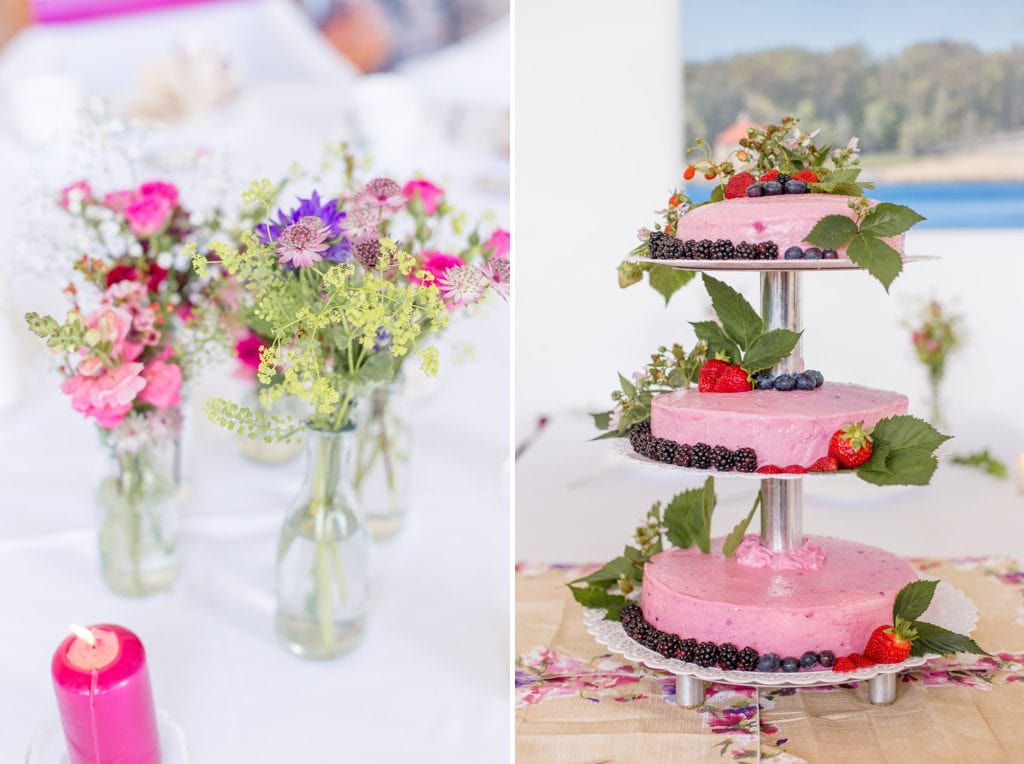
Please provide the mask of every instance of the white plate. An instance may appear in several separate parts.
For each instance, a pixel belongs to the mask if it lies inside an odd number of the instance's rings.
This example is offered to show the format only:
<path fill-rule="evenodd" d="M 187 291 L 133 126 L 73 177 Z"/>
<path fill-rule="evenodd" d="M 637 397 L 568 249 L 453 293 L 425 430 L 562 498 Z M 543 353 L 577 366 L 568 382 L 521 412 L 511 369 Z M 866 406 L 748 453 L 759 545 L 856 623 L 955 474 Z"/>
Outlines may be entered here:
<path fill-rule="evenodd" d="M 679 270 L 698 271 L 791 271 L 795 272 L 812 271 L 863 270 L 860 266 L 847 259 L 827 260 L 705 260 L 638 258 L 634 262 L 639 262 L 666 265 Z M 904 263 L 938 260 L 939 256 L 903 256 Z"/>
<path fill-rule="evenodd" d="M 70 760 L 63 731 L 59 717 L 55 715 L 40 726 L 31 740 L 25 762 L 29 764 L 67 764 Z M 161 764 L 186 764 L 188 757 L 186 742 L 182 730 L 163 709 L 157 711 L 157 723 L 162 755 Z"/>
<path fill-rule="evenodd" d="M 770 673 L 762 672 L 734 671 L 703 667 L 676 659 L 670 659 L 640 644 L 627 635 L 621 623 L 604 619 L 605 609 L 585 609 L 583 620 L 588 632 L 612 652 L 621 654 L 629 660 L 641 663 L 651 668 L 668 672 L 675 675 L 690 675 L 702 680 L 749 687 L 801 687 L 828 686 L 856 681 L 864 681 L 883 674 L 897 673 L 906 669 L 920 666 L 936 656 L 912 657 L 898 664 L 880 664 L 847 672 L 835 672 L 831 670 L 801 671 L 793 673 L 779 672 Z"/>

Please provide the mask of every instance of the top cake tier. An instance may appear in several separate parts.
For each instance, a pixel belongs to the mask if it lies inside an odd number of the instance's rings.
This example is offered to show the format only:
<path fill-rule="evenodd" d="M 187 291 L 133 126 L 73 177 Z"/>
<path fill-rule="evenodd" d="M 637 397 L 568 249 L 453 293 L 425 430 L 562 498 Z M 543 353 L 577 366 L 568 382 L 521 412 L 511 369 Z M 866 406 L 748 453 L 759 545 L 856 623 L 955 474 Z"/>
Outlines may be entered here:
<path fill-rule="evenodd" d="M 800 194 L 730 199 L 693 208 L 680 218 L 677 237 L 682 240 L 728 240 L 735 245 L 744 241 L 750 244 L 773 242 L 777 245 L 780 255 L 792 246 L 808 247 L 813 246 L 804 239 L 821 219 L 829 215 L 840 215 L 853 219 L 857 218 L 848 203 L 856 197 L 827 194 Z M 883 239 L 902 256 L 904 252 L 904 233 Z M 846 246 L 836 248 L 840 258 L 846 258 Z"/>

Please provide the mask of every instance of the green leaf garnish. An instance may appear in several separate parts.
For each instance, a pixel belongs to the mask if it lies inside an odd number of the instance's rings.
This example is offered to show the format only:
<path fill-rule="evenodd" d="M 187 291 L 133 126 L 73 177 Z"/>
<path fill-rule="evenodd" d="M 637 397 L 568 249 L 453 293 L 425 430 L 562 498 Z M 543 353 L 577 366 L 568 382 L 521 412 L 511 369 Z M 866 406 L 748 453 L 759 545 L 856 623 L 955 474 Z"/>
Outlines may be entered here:
<path fill-rule="evenodd" d="M 593 573 L 570 582 L 572 584 L 586 583 L 591 584 L 612 583 L 617 581 L 621 574 L 630 577 L 633 573 L 633 565 L 625 556 L 615 558 Z"/>
<path fill-rule="evenodd" d="M 583 587 L 568 585 L 575 600 L 583 606 L 589 608 L 602 608 L 607 610 L 605 620 L 619 621 L 621 610 L 628 602 L 626 596 L 613 594 L 602 588 L 589 586 Z"/>
<path fill-rule="evenodd" d="M 648 275 L 650 285 L 663 296 L 667 306 L 673 294 L 692 280 L 695 274 L 693 271 L 680 270 L 666 265 L 651 264 Z M 620 286 L 622 283 L 622 276 L 620 270 Z"/>
<path fill-rule="evenodd" d="M 760 316 L 743 297 L 740 293 L 727 284 L 704 273 L 702 277 L 706 289 L 711 299 L 713 308 L 726 334 L 744 351 L 764 330 L 764 325 Z"/>
<path fill-rule="evenodd" d="M 859 232 L 853 238 L 847 247 L 847 255 L 852 262 L 867 270 L 879 280 L 888 291 L 890 285 L 903 269 L 903 261 L 901 255 L 893 248 L 881 239 L 867 233 Z"/>
<path fill-rule="evenodd" d="M 742 356 L 741 350 L 735 341 L 726 335 L 721 325 L 714 321 L 701 321 L 699 322 L 691 322 L 697 338 L 707 344 L 707 356 L 711 358 L 716 357 L 720 354 L 726 355 L 731 363 L 738 363 Z"/>
<path fill-rule="evenodd" d="M 858 229 L 855 221 L 844 215 L 835 214 L 825 216 L 815 224 L 811 231 L 804 239 L 809 242 L 824 249 L 836 249 L 847 244 L 856 233 Z"/>
<path fill-rule="evenodd" d="M 637 393 L 635 386 L 625 377 L 620 372 L 618 375 L 621 389 L 624 394 L 628 396 L 633 396 Z"/>
<path fill-rule="evenodd" d="M 605 412 L 591 413 L 590 416 L 592 417 L 595 428 L 603 431 L 608 429 L 610 425 L 611 411 L 607 411 Z"/>
<path fill-rule="evenodd" d="M 726 538 L 723 544 L 722 551 L 724 557 L 731 558 L 735 552 L 743 538 L 755 513 L 761 505 L 762 495 L 759 490 L 751 509 L 744 519 L 739 522 L 732 530 Z"/>
<path fill-rule="evenodd" d="M 702 504 L 702 497 L 703 489 L 691 489 L 676 495 L 666 506 L 663 517 L 666 530 L 666 538 L 675 546 L 681 548 L 688 548 L 696 542 L 698 537 L 705 533 Z"/>
<path fill-rule="evenodd" d="M 939 432 L 929 423 L 908 415 L 902 415 L 881 419 L 872 430 L 873 449 L 871 458 L 857 470 L 858 476 L 868 482 L 878 485 L 927 485 L 938 465 L 934 454 L 935 450 L 950 437 Z"/>
<path fill-rule="evenodd" d="M 922 656 L 929 653 L 944 655 L 959 653 L 968 653 L 982 655 L 990 655 L 968 636 L 957 634 L 940 626 L 916 620 L 912 625 L 917 632 L 917 638 L 912 642 L 911 655 L 916 656 Z"/>
<path fill-rule="evenodd" d="M 931 603 L 938 581 L 934 580 L 917 580 L 905 585 L 896 596 L 893 608 L 893 624 L 899 618 L 909 621 L 914 621 L 923 614 Z"/>
<path fill-rule="evenodd" d="M 790 355 L 798 342 L 802 334 L 785 329 L 774 329 L 759 336 L 751 345 L 743 357 L 741 365 L 751 376 L 759 371 L 770 368 Z"/>
<path fill-rule="evenodd" d="M 878 237 L 891 237 L 903 233 L 917 223 L 926 219 L 907 206 L 883 202 L 872 207 L 865 217 L 859 228 L 861 232 Z"/>

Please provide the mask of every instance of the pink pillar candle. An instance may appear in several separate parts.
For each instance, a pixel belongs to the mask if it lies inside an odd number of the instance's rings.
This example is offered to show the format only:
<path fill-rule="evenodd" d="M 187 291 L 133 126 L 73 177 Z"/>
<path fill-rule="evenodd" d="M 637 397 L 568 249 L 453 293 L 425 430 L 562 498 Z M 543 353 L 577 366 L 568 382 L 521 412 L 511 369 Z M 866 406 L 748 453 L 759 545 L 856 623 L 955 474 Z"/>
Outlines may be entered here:
<path fill-rule="evenodd" d="M 135 634 L 119 626 L 103 624 L 87 628 L 94 643 L 73 634 L 60 643 L 53 657 L 51 669 L 62 724 L 72 764 L 159 764 L 161 758 L 156 719 L 144 647 Z"/>

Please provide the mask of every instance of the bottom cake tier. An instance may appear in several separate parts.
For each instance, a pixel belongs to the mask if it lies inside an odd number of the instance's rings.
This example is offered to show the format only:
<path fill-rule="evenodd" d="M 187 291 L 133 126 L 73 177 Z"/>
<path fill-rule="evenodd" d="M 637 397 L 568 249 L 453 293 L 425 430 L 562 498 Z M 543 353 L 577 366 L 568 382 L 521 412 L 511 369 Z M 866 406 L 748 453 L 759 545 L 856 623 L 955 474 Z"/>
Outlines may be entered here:
<path fill-rule="evenodd" d="M 908 562 L 882 549 L 830 537 L 807 536 L 798 551 L 774 555 L 754 536 L 747 536 L 730 559 L 721 554 L 723 539 L 713 541 L 710 555 L 695 548 L 666 550 L 652 558 L 645 566 L 641 602 L 644 619 L 660 631 L 703 642 L 727 643 L 781 656 L 799 656 L 808 651 L 831 651 L 840 656 L 862 651 L 875 627 L 891 623 L 893 603 L 900 588 L 918 577 Z"/>

